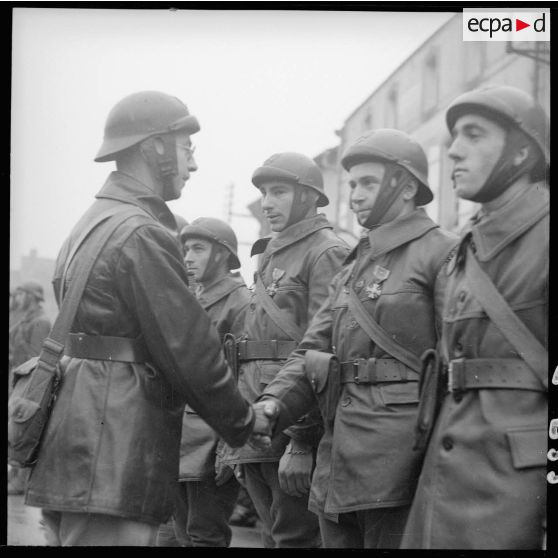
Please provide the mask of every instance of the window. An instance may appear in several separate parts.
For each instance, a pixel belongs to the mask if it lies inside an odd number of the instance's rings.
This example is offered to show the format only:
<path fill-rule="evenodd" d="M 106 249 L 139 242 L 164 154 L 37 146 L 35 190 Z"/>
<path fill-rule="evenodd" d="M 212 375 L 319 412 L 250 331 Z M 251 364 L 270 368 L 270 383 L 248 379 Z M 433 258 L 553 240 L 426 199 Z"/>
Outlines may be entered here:
<path fill-rule="evenodd" d="M 423 92 L 423 101 L 422 105 L 423 109 L 423 113 L 427 114 L 434 110 L 437 106 L 438 102 L 439 90 L 438 67 L 438 59 L 436 54 L 432 53 L 426 60 L 424 69 Z"/>
<path fill-rule="evenodd" d="M 468 86 L 473 87 L 477 84 L 484 70 L 486 55 L 486 43 L 482 42 L 464 42 L 465 73 L 465 79 Z"/>
<path fill-rule="evenodd" d="M 392 128 L 397 128 L 398 117 L 398 92 L 395 86 L 390 92 L 388 96 L 385 127 Z"/>
<path fill-rule="evenodd" d="M 373 120 L 371 112 L 370 113 L 370 109 L 366 114 L 363 120 L 362 126 L 363 132 L 365 132 L 373 128 Z"/>

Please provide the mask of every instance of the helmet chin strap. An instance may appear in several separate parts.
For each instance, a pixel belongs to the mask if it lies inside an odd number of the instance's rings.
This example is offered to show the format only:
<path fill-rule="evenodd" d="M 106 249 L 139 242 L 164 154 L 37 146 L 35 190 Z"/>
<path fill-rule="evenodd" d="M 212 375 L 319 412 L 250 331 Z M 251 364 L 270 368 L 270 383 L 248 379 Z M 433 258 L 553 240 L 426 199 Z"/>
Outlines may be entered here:
<path fill-rule="evenodd" d="M 379 192 L 371 211 L 363 226 L 369 230 L 384 223 L 389 221 L 389 210 L 394 202 L 405 188 L 413 179 L 410 173 L 401 167 L 392 163 L 385 163 L 385 174 L 380 187 Z"/>
<path fill-rule="evenodd" d="M 290 210 L 288 219 L 285 228 L 286 228 L 306 218 L 309 212 L 315 205 L 315 203 L 310 193 L 306 187 L 295 187 L 294 192 L 293 201 Z"/>
<path fill-rule="evenodd" d="M 163 199 L 172 199 L 175 197 L 174 188 L 174 179 L 178 174 L 178 167 L 176 151 L 176 142 L 173 134 L 164 134 L 147 138 L 142 144 L 142 151 L 147 163 L 154 172 L 155 176 L 161 183 L 163 187 L 162 189 Z M 157 148 L 157 146 L 163 147 L 161 153 Z"/>
<path fill-rule="evenodd" d="M 520 130 L 512 128 L 507 131 L 505 143 L 501 154 L 489 176 L 479 191 L 470 200 L 475 202 L 482 203 L 490 202 L 498 197 L 518 179 L 525 174 L 530 174 L 539 161 L 540 157 L 532 144 Z M 514 164 L 514 158 L 525 145 L 528 145 L 529 153 L 525 160 L 519 165 Z"/>
<path fill-rule="evenodd" d="M 223 251 L 215 242 L 211 242 L 211 248 L 209 257 L 205 268 L 203 273 L 198 280 L 199 283 L 204 283 L 213 280 L 220 269 L 220 263 L 222 262 L 217 259 L 217 255 Z"/>

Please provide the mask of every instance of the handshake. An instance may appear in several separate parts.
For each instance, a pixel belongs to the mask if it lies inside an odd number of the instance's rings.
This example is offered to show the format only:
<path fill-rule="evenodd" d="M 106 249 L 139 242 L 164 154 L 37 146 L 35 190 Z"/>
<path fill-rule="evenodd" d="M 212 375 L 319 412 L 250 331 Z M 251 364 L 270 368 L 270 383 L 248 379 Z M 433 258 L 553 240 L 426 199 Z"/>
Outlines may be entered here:
<path fill-rule="evenodd" d="M 278 405 L 273 401 L 268 399 L 253 403 L 252 407 L 255 413 L 255 420 L 253 430 L 247 442 L 256 449 L 266 449 L 270 447 L 273 430 L 279 411 Z"/>

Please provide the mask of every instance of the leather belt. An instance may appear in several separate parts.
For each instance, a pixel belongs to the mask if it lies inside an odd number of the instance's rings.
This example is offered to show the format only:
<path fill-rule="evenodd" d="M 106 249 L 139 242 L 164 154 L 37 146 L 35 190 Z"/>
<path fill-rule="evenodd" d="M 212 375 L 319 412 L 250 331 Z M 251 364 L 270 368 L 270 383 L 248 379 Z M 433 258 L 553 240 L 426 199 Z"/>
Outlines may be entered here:
<path fill-rule="evenodd" d="M 369 359 L 357 359 L 353 361 L 345 362 L 340 362 L 341 374 L 341 383 L 372 384 L 391 382 L 417 382 L 419 378 L 415 372 L 396 359 L 385 358 L 381 359 L 371 358 Z"/>
<path fill-rule="evenodd" d="M 448 380 L 447 387 L 449 392 L 455 392 L 468 390 L 493 388 L 504 389 L 518 389 L 540 391 L 545 392 L 540 382 L 526 363 L 521 359 L 500 359 L 481 358 L 477 359 L 457 359 L 450 361 L 448 368 Z"/>
<path fill-rule="evenodd" d="M 255 360 L 263 359 L 268 360 L 280 360 L 288 358 L 291 352 L 295 350 L 298 344 L 294 341 L 284 340 L 267 340 L 255 341 L 245 340 L 237 342 L 238 357 L 240 361 Z"/>
<path fill-rule="evenodd" d="M 64 354 L 71 357 L 98 360 L 104 360 L 124 362 L 134 362 L 139 363 L 149 361 L 149 356 L 142 340 L 138 339 L 108 336 L 79 334 L 69 334 L 67 338 L 64 350 Z"/>

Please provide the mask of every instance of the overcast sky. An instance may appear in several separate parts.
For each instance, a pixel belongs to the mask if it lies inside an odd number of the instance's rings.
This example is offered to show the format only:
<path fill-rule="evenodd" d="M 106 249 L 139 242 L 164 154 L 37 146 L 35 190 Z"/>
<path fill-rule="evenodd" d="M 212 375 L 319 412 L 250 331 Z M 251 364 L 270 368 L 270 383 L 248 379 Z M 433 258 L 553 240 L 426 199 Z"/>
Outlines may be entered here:
<path fill-rule="evenodd" d="M 238 215 L 247 213 L 246 205 L 259 197 L 250 180 L 251 174 L 269 155 L 281 151 L 299 151 L 312 157 L 339 143 L 334 131 L 402 62 L 454 14 L 419 12 L 361 12 L 136 10 L 15 8 L 13 22 L 10 268 L 19 268 L 21 257 L 36 247 L 39 256 L 55 258 L 62 242 L 82 212 L 88 208 L 114 164 L 92 162 L 101 143 L 106 116 L 113 105 L 126 95 L 139 90 L 159 90 L 179 97 L 199 119 L 202 130 L 193 137 L 199 169 L 185 186 L 181 199 L 169 203 L 170 209 L 190 221 L 200 216 L 226 217 L 226 204 L 230 183 L 235 185 L 234 210 Z M 255 220 L 236 216 L 231 223 L 239 236 L 244 277 L 252 275 L 248 244 L 256 239 L 258 228 Z"/>

